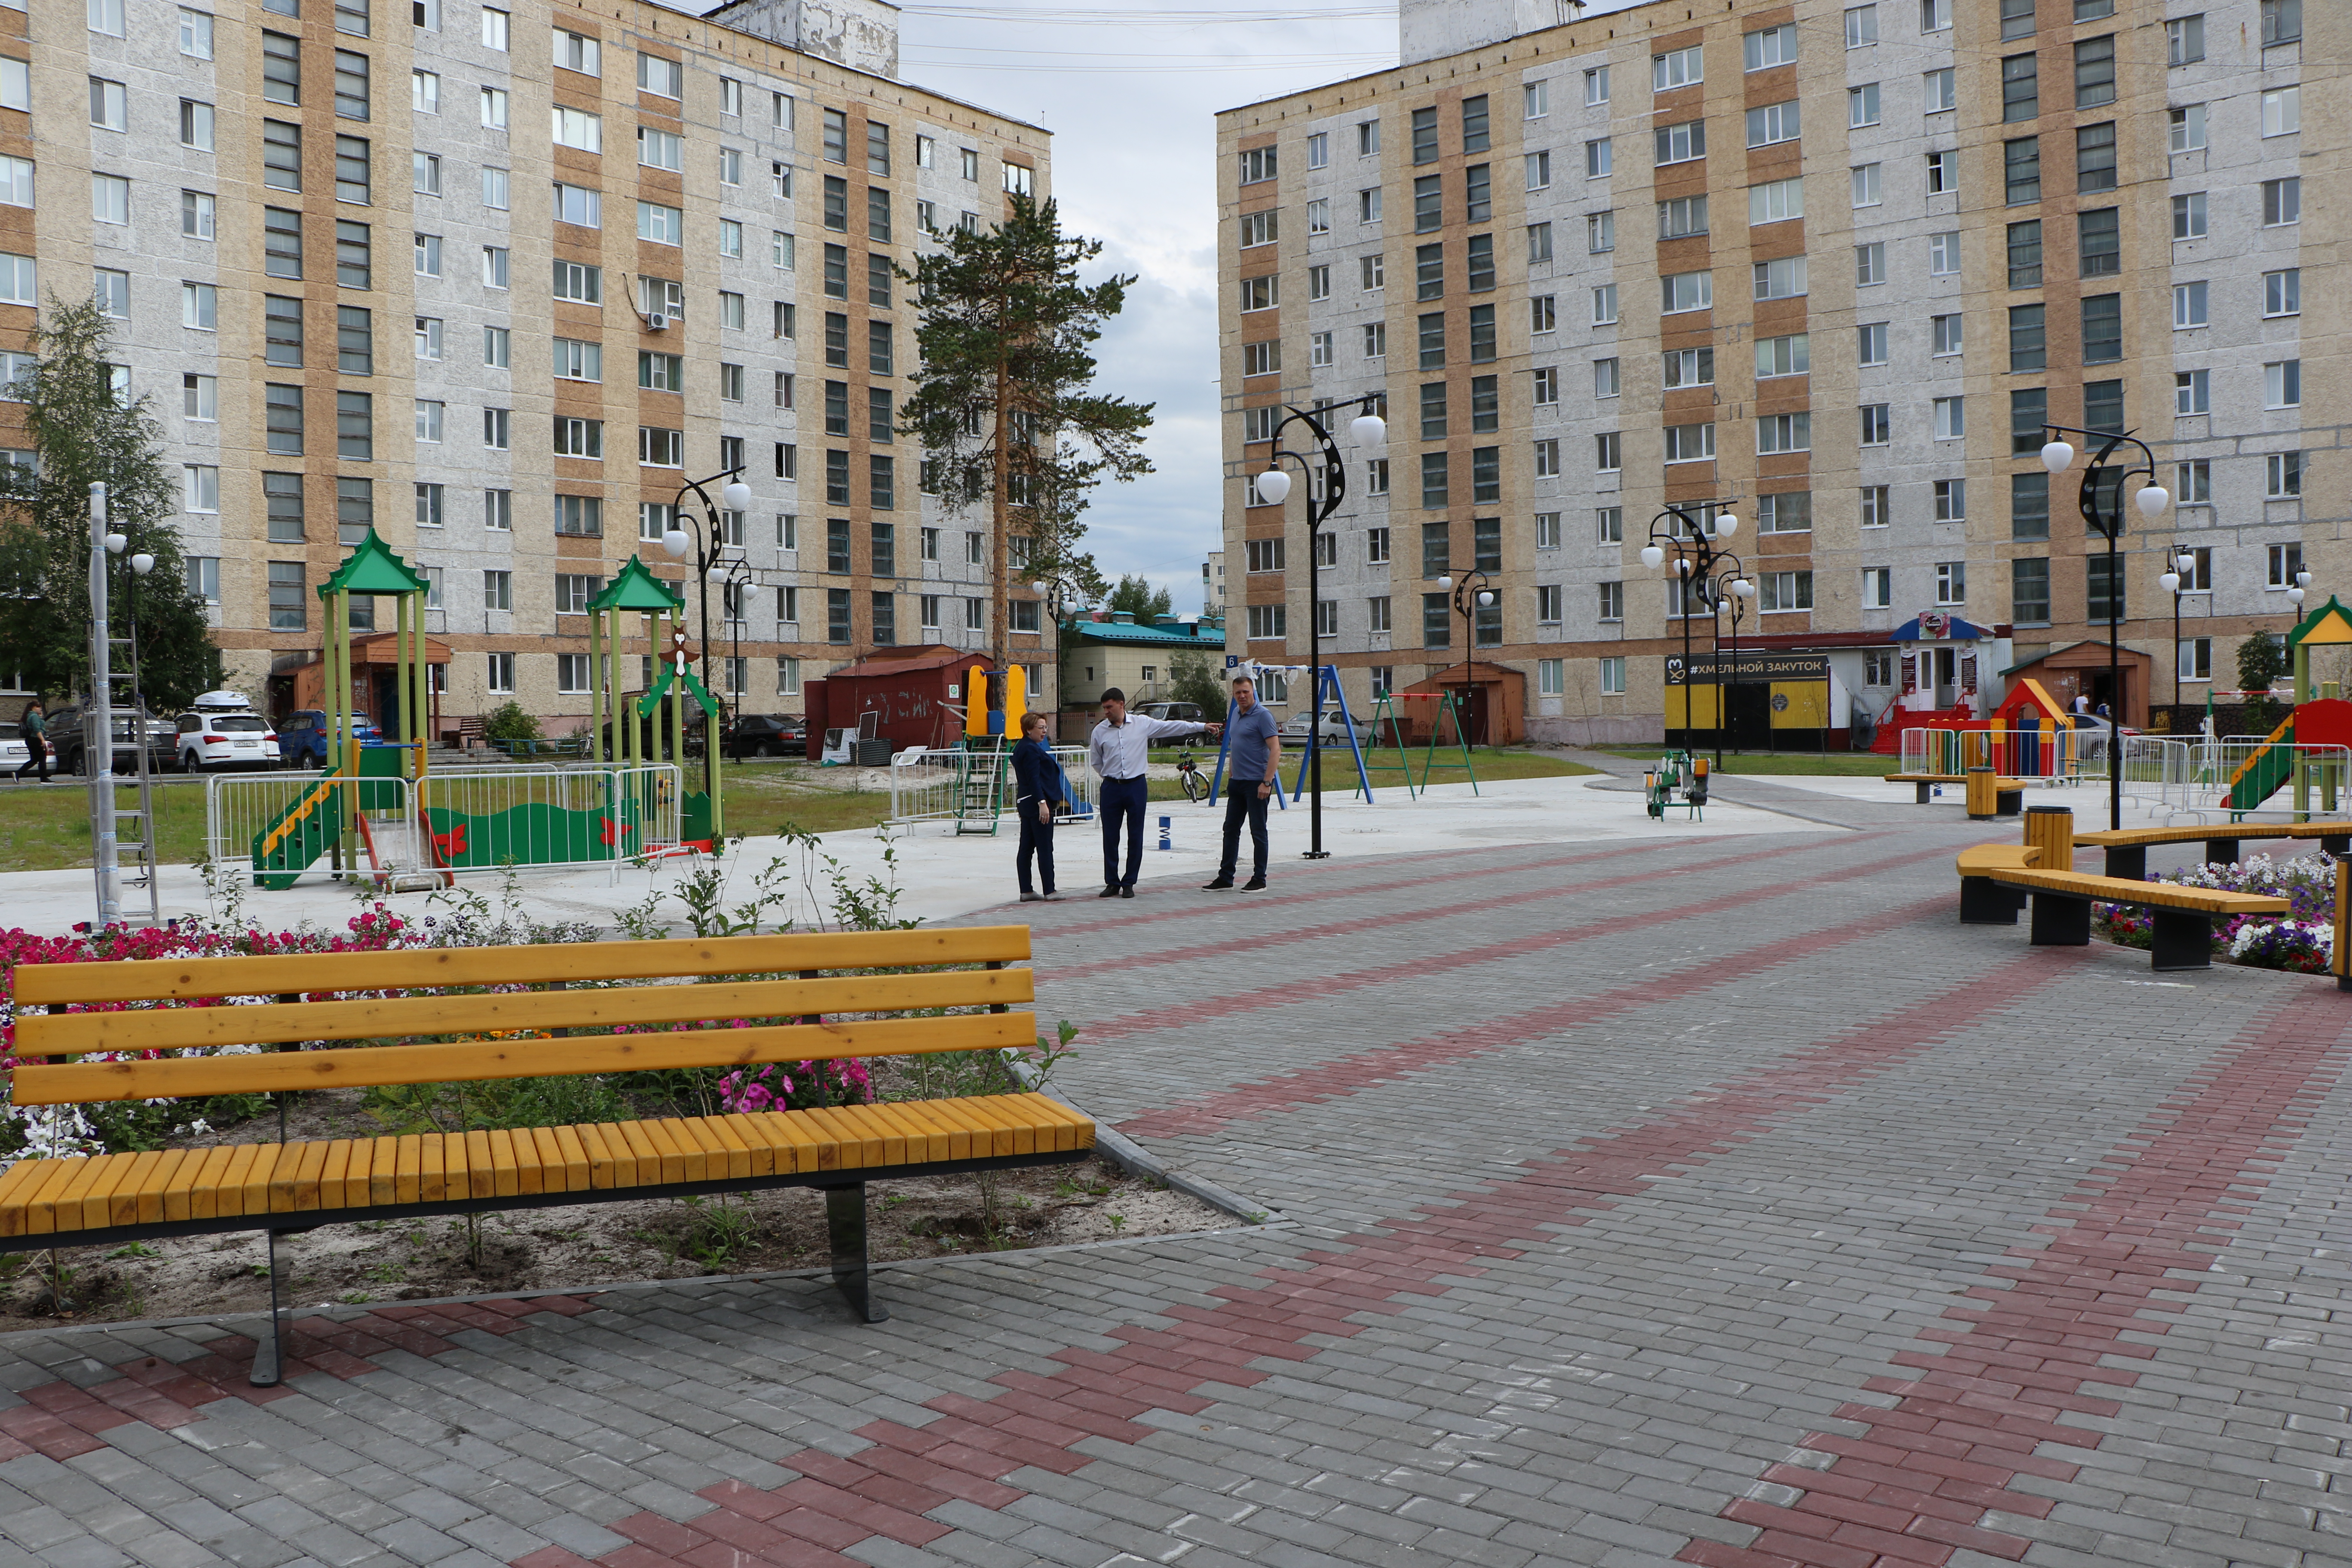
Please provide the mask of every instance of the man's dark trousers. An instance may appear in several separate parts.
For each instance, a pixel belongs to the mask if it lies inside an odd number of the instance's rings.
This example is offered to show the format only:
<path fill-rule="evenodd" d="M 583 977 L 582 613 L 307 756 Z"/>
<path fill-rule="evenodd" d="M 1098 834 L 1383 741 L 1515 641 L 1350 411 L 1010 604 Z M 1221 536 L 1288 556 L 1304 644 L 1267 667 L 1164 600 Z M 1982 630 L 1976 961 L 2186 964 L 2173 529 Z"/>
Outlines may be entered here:
<path fill-rule="evenodd" d="M 1097 806 L 1102 821 L 1106 886 L 1133 887 L 1139 874 L 1144 847 L 1145 815 L 1148 800 L 1148 780 L 1140 777 L 1128 780 L 1100 780 Z M 1122 820 L 1130 826 L 1123 879 L 1119 871 L 1118 852 Z"/>
<path fill-rule="evenodd" d="M 1255 868 L 1252 879 L 1262 880 L 1265 875 L 1269 853 L 1267 814 L 1271 797 L 1259 795 L 1261 780 L 1233 779 L 1229 784 L 1223 831 L 1223 851 L 1217 878 L 1229 882 L 1234 875 L 1242 823 L 1246 817 L 1251 834 Z"/>

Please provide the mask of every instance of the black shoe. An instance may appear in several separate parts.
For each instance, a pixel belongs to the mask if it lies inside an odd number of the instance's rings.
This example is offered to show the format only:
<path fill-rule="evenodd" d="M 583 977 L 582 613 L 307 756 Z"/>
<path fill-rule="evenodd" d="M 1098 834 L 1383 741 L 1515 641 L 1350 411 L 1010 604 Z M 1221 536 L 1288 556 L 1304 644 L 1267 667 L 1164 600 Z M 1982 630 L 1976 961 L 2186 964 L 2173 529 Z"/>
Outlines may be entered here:
<path fill-rule="evenodd" d="M 1265 889 L 1267 885 L 1266 879 L 1261 876 L 1253 878 L 1242 885 L 1241 890 L 1260 890 Z"/>
<path fill-rule="evenodd" d="M 1120 896 L 1120 889 L 1117 884 L 1108 884 L 1097 898 L 1108 899 Z"/>
<path fill-rule="evenodd" d="M 1230 877 L 1221 875 L 1217 879 L 1203 886 L 1203 890 L 1214 890 L 1230 889 L 1235 885 Z"/>
<path fill-rule="evenodd" d="M 1133 888 L 1129 886 L 1122 886 L 1118 890 L 1119 898 L 1131 899 L 1135 896 Z"/>

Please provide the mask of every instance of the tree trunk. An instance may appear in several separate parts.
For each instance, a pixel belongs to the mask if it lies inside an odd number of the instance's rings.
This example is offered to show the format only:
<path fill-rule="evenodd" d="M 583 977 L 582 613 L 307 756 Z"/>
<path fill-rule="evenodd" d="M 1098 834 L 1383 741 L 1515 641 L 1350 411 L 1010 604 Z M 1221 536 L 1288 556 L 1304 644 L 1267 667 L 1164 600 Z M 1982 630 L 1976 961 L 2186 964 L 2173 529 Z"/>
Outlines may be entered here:
<path fill-rule="evenodd" d="M 1009 616 L 1009 431 L 1012 395 L 1008 357 L 999 354 L 995 379 L 994 442 L 992 505 L 992 518 L 991 639 L 998 669 L 1010 668 Z M 1010 733 L 1016 716 L 1007 714 L 1007 729 Z"/>

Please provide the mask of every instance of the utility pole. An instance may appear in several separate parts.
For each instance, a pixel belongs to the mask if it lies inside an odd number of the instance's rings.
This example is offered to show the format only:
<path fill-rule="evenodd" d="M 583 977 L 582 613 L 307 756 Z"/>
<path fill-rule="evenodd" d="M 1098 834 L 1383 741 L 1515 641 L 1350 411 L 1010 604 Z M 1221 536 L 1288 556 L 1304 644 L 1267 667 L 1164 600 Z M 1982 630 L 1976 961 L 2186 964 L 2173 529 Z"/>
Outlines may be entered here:
<path fill-rule="evenodd" d="M 91 606 L 90 675 L 83 715 L 94 858 L 98 927 L 101 930 L 121 920 L 114 801 L 108 590 L 110 542 L 107 531 L 108 487 L 100 481 L 89 485 L 90 545 L 89 584 Z M 138 734 L 134 742 L 144 744 L 144 734 Z"/>

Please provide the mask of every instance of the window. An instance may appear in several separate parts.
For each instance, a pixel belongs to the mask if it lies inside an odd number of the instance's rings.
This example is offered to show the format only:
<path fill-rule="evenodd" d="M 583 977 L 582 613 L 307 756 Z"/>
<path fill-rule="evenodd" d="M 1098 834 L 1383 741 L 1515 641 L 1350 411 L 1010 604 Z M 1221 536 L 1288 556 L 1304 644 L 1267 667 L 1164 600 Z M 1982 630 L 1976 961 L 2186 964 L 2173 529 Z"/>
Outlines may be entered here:
<path fill-rule="evenodd" d="M 1598 509 L 1596 514 L 1598 542 L 1602 544 L 1622 543 L 1623 539 L 1622 508 L 1613 506 Z"/>
<path fill-rule="evenodd" d="M 641 426 L 639 430 L 639 463 L 641 467 L 659 467 L 675 468 L 682 466 L 682 431 L 659 427 Z"/>
<path fill-rule="evenodd" d="M 1809 334 L 1800 333 L 1757 340 L 1755 343 L 1756 375 L 1759 380 L 1773 377 L 1805 374 L 1810 372 Z"/>
<path fill-rule="evenodd" d="M 1865 447 L 1887 445 L 1891 439 L 1890 405 L 1885 404 L 1862 405 L 1859 410 L 1859 445 Z"/>
<path fill-rule="evenodd" d="M 357 205 L 368 205 L 372 199 L 371 143 L 364 138 L 339 135 L 335 138 L 335 195 L 337 201 Z"/>
<path fill-rule="evenodd" d="M 1614 251 L 1614 212 L 1603 212 L 1587 216 L 1589 254 L 1602 254 Z"/>
<path fill-rule="evenodd" d="M 1759 573 L 1759 611 L 1783 613 L 1810 611 L 1813 606 L 1813 574 L 1808 571 Z"/>
<path fill-rule="evenodd" d="M 557 222 L 592 228 L 601 227 L 601 193 L 589 188 L 558 183 L 554 186 L 554 217 Z"/>
<path fill-rule="evenodd" d="M 2124 430 L 2124 384 L 2119 380 L 2085 383 L 2083 389 L 2084 426 L 2091 430 L 2121 434 Z"/>
<path fill-rule="evenodd" d="M 2261 100 L 2262 135 L 2266 138 L 2299 132 L 2299 87 L 2288 87 L 2263 91 Z"/>
<path fill-rule="evenodd" d="M 1382 358 L 1385 354 L 1385 322 L 1366 323 L 1362 330 L 1363 354 L 1367 358 Z"/>
<path fill-rule="evenodd" d="M 1927 191 L 1929 195 L 1957 194 L 1958 157 L 1957 152 L 1946 151 L 1927 153 Z"/>
<path fill-rule="evenodd" d="M 439 443 L 443 441 L 446 405 L 442 401 L 419 399 L 415 404 L 415 439 L 421 443 Z"/>
<path fill-rule="evenodd" d="M 1552 226 L 1549 222 L 1527 226 L 1528 260 L 1530 264 L 1548 263 L 1552 260 Z"/>
<path fill-rule="evenodd" d="M 682 63 L 641 52 L 637 56 L 637 84 L 640 90 L 673 99 L 682 98 Z"/>
<path fill-rule="evenodd" d="M 2031 52 L 2001 58 L 2000 79 L 2004 122 L 2013 123 L 2038 118 L 2038 58 Z"/>
<path fill-rule="evenodd" d="M 2082 359 L 2084 363 L 2111 363 L 2123 358 L 2122 316 L 2119 295 L 2109 294 L 2084 298 L 2082 302 Z"/>
<path fill-rule="evenodd" d="M 1443 508 L 1447 504 L 1449 485 L 1448 454 L 1443 451 L 1423 453 L 1421 459 L 1422 481 L 1422 505 L 1426 509 Z"/>
<path fill-rule="evenodd" d="M 93 220 L 99 223 L 121 226 L 128 224 L 130 182 L 124 178 L 104 174 L 92 174 L 91 181 Z"/>
<path fill-rule="evenodd" d="M 1862 128 L 1878 125 L 1881 121 L 1879 83 L 1871 83 L 1849 89 L 1849 128 Z"/>
<path fill-rule="evenodd" d="M 2173 285 L 2173 323 L 2176 330 L 2200 328 L 2209 324 L 2208 307 L 2208 282 L 2200 280 Z"/>
<path fill-rule="evenodd" d="M 1239 219 L 1240 248 L 1248 248 L 1275 243 L 1278 237 L 1278 210 L 1270 209 L 1263 212 L 1243 214 Z"/>
<path fill-rule="evenodd" d="M 1588 179 L 1609 175 L 1612 171 L 1612 142 L 1605 138 L 1585 142 L 1585 160 Z"/>
<path fill-rule="evenodd" d="M 1885 283 L 1887 278 L 1884 241 L 1855 246 L 1856 280 L 1858 288 Z"/>
<path fill-rule="evenodd" d="M 307 609 L 303 562 L 268 562 L 268 574 L 269 626 L 274 631 L 303 631 L 307 626 Z"/>
<path fill-rule="evenodd" d="M 1801 296 L 1807 292 L 1807 258 L 1801 255 L 1758 264 L 1753 268 L 1754 297 L 1759 300 Z"/>
<path fill-rule="evenodd" d="M 2210 412 L 2208 371 L 2193 370 L 2175 373 L 2176 416 L 2205 415 Z"/>
<path fill-rule="evenodd" d="M 418 276 L 441 277 L 441 236 L 418 234 L 414 237 L 415 270 Z"/>
<path fill-rule="evenodd" d="M 2296 585 L 2296 579 L 2304 569 L 2302 549 L 2299 543 L 2275 543 L 2266 546 L 2267 564 L 2266 588 L 2282 589 Z"/>
<path fill-rule="evenodd" d="M 1703 49 L 1695 46 L 1682 49 L 1653 56 L 1654 91 L 1664 91 L 1703 81 Z"/>
<path fill-rule="evenodd" d="M 2018 557 L 2011 560 L 2011 614 L 2013 622 L 2029 625 L 2047 625 L 2051 617 L 2049 559 Z"/>
<path fill-rule="evenodd" d="M 682 244 L 683 214 L 681 209 L 642 200 L 637 203 L 637 237 L 640 240 L 675 246 Z"/>
<path fill-rule="evenodd" d="M 1443 369 L 1445 362 L 1444 321 L 1443 313 L 1425 313 L 1418 318 L 1418 367 L 1423 370 Z"/>
<path fill-rule="evenodd" d="M 554 528 L 558 534 L 588 537 L 601 537 L 604 531 L 602 512 L 603 501 L 599 497 L 558 494 L 555 498 Z"/>
<path fill-rule="evenodd" d="M 1560 462 L 1560 444 L 1558 438 L 1544 438 L 1534 443 L 1534 478 L 1559 478 L 1562 471 Z M 1701 426 L 1679 426 L 1669 430 L 1669 448 L 1673 449 L 1675 429 L 1689 432 L 1685 444 L 1693 448 L 1693 456 L 1713 457 L 1713 427 L 1711 424 Z M 1474 496 L 1475 500 L 1499 500 L 1498 492 Z M 1668 456 L 1668 462 L 1692 459 Z M 1696 447 L 1704 445 L 1704 453 L 1697 452 Z"/>
<path fill-rule="evenodd" d="M 183 373 L 184 416 L 191 420 L 208 422 L 216 421 L 216 377 L 194 373 Z"/>
<path fill-rule="evenodd" d="M 1706 234 L 1709 230 L 1706 199 L 1704 195 L 1664 201 L 1658 205 L 1659 237 L 1663 239 Z"/>
<path fill-rule="evenodd" d="M 2009 311 L 2009 370 L 2013 373 L 2036 371 L 2047 368 L 2045 306 L 2038 304 L 2011 307 Z"/>
<path fill-rule="evenodd" d="M 184 56 L 195 58 L 214 59 L 215 18 L 207 13 L 183 8 L 179 12 L 179 50 Z"/>
<path fill-rule="evenodd" d="M 2302 16 L 2304 0 L 2261 0 L 2261 35 L 2263 47 L 2294 41 L 2303 37 Z"/>
<path fill-rule="evenodd" d="M 1932 233 L 1928 237 L 1929 275 L 1934 276 L 1956 276 L 1960 271 L 1960 237 L 1958 231 Z"/>
<path fill-rule="evenodd" d="M 1939 605 L 1960 605 L 1966 603 L 1966 562 L 1944 562 L 1937 563 L 1937 582 L 1936 603 Z"/>
<path fill-rule="evenodd" d="M 1286 606 L 1280 605 L 1250 605 L 1246 610 L 1246 637 L 1252 640 L 1268 640 L 1286 637 Z"/>
<path fill-rule="evenodd" d="M 1794 413 L 1762 416 L 1758 421 L 1758 452 L 1764 455 L 1810 450 L 1810 413 Z"/>
<path fill-rule="evenodd" d="M 1328 234 L 1330 229 L 1328 199 L 1318 198 L 1307 203 L 1307 232 L 1311 235 Z M 1244 218 L 1244 233 L 1246 233 L 1248 221 Z M 1249 243 L 1245 237 L 1244 244 Z"/>
<path fill-rule="evenodd" d="M 1789 179 L 1750 186 L 1748 193 L 1749 223 L 1754 226 L 1804 216 L 1802 179 Z"/>
<path fill-rule="evenodd" d="M 365 290 L 372 287 L 371 237 L 370 226 L 339 219 L 336 224 L 336 279 L 339 287 Z"/>
<path fill-rule="evenodd" d="M 2113 103 L 2116 96 L 2116 42 L 2113 35 L 2077 41 L 2074 47 L 2076 109 L 2084 109 Z"/>
<path fill-rule="evenodd" d="M 191 282 L 183 282 L 183 323 L 184 327 L 213 331 L 216 327 L 216 289 L 214 285 Z"/>
<path fill-rule="evenodd" d="M 2084 277 L 2110 276 L 2120 272 L 2119 209 L 2105 208 L 2078 212 L 2078 246 L 2081 273 Z"/>
<path fill-rule="evenodd" d="M 2300 360 L 2289 360 L 2264 364 L 2265 406 L 2273 409 L 2299 406 L 2302 401 L 2300 384 Z"/>
<path fill-rule="evenodd" d="M 29 61 L 13 57 L 0 56 L 0 107 L 26 110 L 30 110 Z"/>
<path fill-rule="evenodd" d="M 2291 316 L 2300 314 L 2300 268 L 2264 273 L 2263 280 L 2264 294 L 2263 313 L 2265 317 Z"/>
<path fill-rule="evenodd" d="M 2006 242 L 2009 288 L 2015 289 L 2040 287 L 2042 277 L 2042 226 L 2039 219 L 2007 225 Z"/>
<path fill-rule="evenodd" d="M 2174 500 L 2179 505 L 2210 504 L 2210 459 L 2195 459 L 2177 463 Z M 2199 587 L 2210 586 L 2203 578 L 2205 574 L 2200 569 Z M 2200 551 L 2200 556 L 2210 552 Z"/>
<path fill-rule="evenodd" d="M 299 40 L 293 37 L 265 30 L 262 34 L 262 57 L 263 97 L 267 101 L 291 106 L 299 105 L 300 72 Z"/>
<path fill-rule="evenodd" d="M 1882 205 L 1882 163 L 1873 163 L 1853 167 L 1850 171 L 1852 205 L 1857 209 Z"/>
<path fill-rule="evenodd" d="M 558 417 L 554 421 L 554 454 L 559 457 L 602 458 L 603 420 Z"/>
<path fill-rule="evenodd" d="M 436 114 L 439 113 L 439 104 L 441 79 L 437 73 L 420 69 L 412 70 L 412 108 L 415 112 Z"/>
<path fill-rule="evenodd" d="M 1758 531 L 1762 533 L 1787 533 L 1808 532 L 1811 530 L 1811 491 L 1790 491 L 1761 494 L 1757 499 L 1756 517 Z"/>
<path fill-rule="evenodd" d="M 1382 191 L 1377 187 L 1359 190 L 1359 221 L 1360 225 L 1370 225 L 1381 222 L 1382 216 Z"/>
<path fill-rule="evenodd" d="M 1955 110 L 1957 107 L 1957 93 L 1954 68 L 1944 68 L 1923 73 L 1925 112 L 1930 114 Z"/>
<path fill-rule="evenodd" d="M 215 237 L 215 199 L 211 194 L 183 190 L 181 206 L 181 232 L 185 237 L 209 241 Z M 27 160 L 0 159 L 0 201 L 12 205 L 30 206 L 32 164 Z M 13 200 L 18 194 L 15 166 L 20 165 L 23 172 L 23 200 Z"/>
<path fill-rule="evenodd" d="M 1965 491 L 1966 479 L 1937 479 L 1933 483 L 1934 520 L 1937 521 L 1964 521 L 1966 513 Z"/>
<path fill-rule="evenodd" d="M 1785 102 L 1747 110 L 1747 144 L 1751 148 L 1799 140 L 1799 104 L 1795 100 Z"/>
<path fill-rule="evenodd" d="M 1885 567 L 1866 567 L 1862 570 L 1862 607 L 1865 609 L 1886 609 L 1892 606 L 1892 569 Z M 1879 669 L 1878 661 L 1883 656 L 1876 653 L 1866 654 L 1865 685 L 1884 686 L 1889 683 Z"/>
<path fill-rule="evenodd" d="M 1360 258 L 1360 287 L 1365 292 L 1384 288 L 1384 257 L 1376 254 Z"/>
<path fill-rule="evenodd" d="M 1276 177 L 1276 149 L 1271 146 L 1242 151 L 1239 155 L 1240 183 L 1245 184 L 1266 182 Z M 966 149 L 965 159 L 966 179 L 977 179 L 977 153 Z"/>
<path fill-rule="evenodd" d="M 1701 159 L 1706 155 L 1705 121 L 1695 121 L 1657 128 L 1654 133 L 1655 163 L 1662 166 Z"/>
<path fill-rule="evenodd" d="M 1593 288 L 1591 291 L 1591 325 L 1614 325 L 1618 320 L 1617 285 L 1612 283 Z M 1552 330 L 1551 296 L 1540 296 L 1534 300 L 1534 317 L 1544 324 L 1535 330 L 1546 331 Z"/>
<path fill-rule="evenodd" d="M 1414 184 L 1414 214 L 1416 233 L 1433 232 L 1442 226 L 1442 181 L 1439 175 L 1416 177 Z"/>
<path fill-rule="evenodd" d="M 2177 241 L 2201 239 L 2207 236 L 2207 205 L 2205 193 L 2175 195 L 2171 199 L 2172 223 L 2172 237 Z"/>
<path fill-rule="evenodd" d="M 415 152 L 412 156 L 413 189 L 416 194 L 436 195 L 441 195 L 441 162 L 437 155 Z"/>
<path fill-rule="evenodd" d="M 1715 377 L 1714 351 L 1710 348 L 1666 351 L 1664 355 L 1663 384 L 1667 389 L 1713 384 Z"/>
<path fill-rule="evenodd" d="M 2168 116 L 2168 152 L 2175 153 L 2200 150 L 2207 146 L 2206 127 L 2206 106 L 2200 104 L 2170 110 Z"/>
<path fill-rule="evenodd" d="M 2117 187 L 2116 122 L 2107 121 L 2079 128 L 2076 132 L 2077 151 L 2077 192 L 2084 194 L 2111 191 Z"/>
<path fill-rule="evenodd" d="M 2300 212 L 2300 180 L 2297 176 L 2263 182 L 2263 226 L 2274 226 L 2299 223 Z"/>
<path fill-rule="evenodd" d="M 219 468 L 215 466 L 186 464 L 184 468 L 184 509 L 190 512 L 216 513 L 219 510 Z"/>
<path fill-rule="evenodd" d="M 1864 487 L 1860 493 L 1859 525 L 1865 528 L 1888 526 L 1891 522 L 1890 489 L 1885 486 Z"/>
<path fill-rule="evenodd" d="M 2125 585 L 2118 561 L 2112 563 L 2106 555 L 2093 555 L 2085 558 L 2086 618 L 2096 621 L 2120 620 L 2126 617 Z M 2117 569 L 2111 572 L 2111 564 Z"/>
<path fill-rule="evenodd" d="M 2173 68 L 2200 62 L 2205 58 L 2204 38 L 2204 16 L 2200 14 L 2166 21 L 2168 64 Z"/>
<path fill-rule="evenodd" d="M 1358 122 L 1359 157 L 1376 155 L 1380 150 L 1380 127 L 1377 120 Z"/>
<path fill-rule="evenodd" d="M 1663 313 L 1675 313 L 1712 308 L 1712 279 L 1710 272 L 1699 271 L 1687 273 L 1666 275 L 1661 279 Z"/>
<path fill-rule="evenodd" d="M 1664 462 L 1670 465 L 1684 462 L 1713 459 L 1715 456 L 1715 426 L 1710 422 L 1666 426 L 1664 433 Z M 1538 477 L 1542 475 L 1541 449 L 1549 444 L 1556 452 L 1557 443 L 1538 443 Z"/>
<path fill-rule="evenodd" d="M 371 63 L 368 56 L 356 51 L 339 49 L 334 53 L 334 107 L 337 117 L 363 122 L 371 118 Z"/>
<path fill-rule="evenodd" d="M 1964 397 L 1955 396 L 1933 399 L 1934 437 L 1939 440 L 1964 438 L 1966 434 Z"/>
<path fill-rule="evenodd" d="M 482 205 L 489 210 L 503 211 L 510 209 L 510 182 L 509 171 L 486 166 L 480 170 L 482 184 Z"/>

